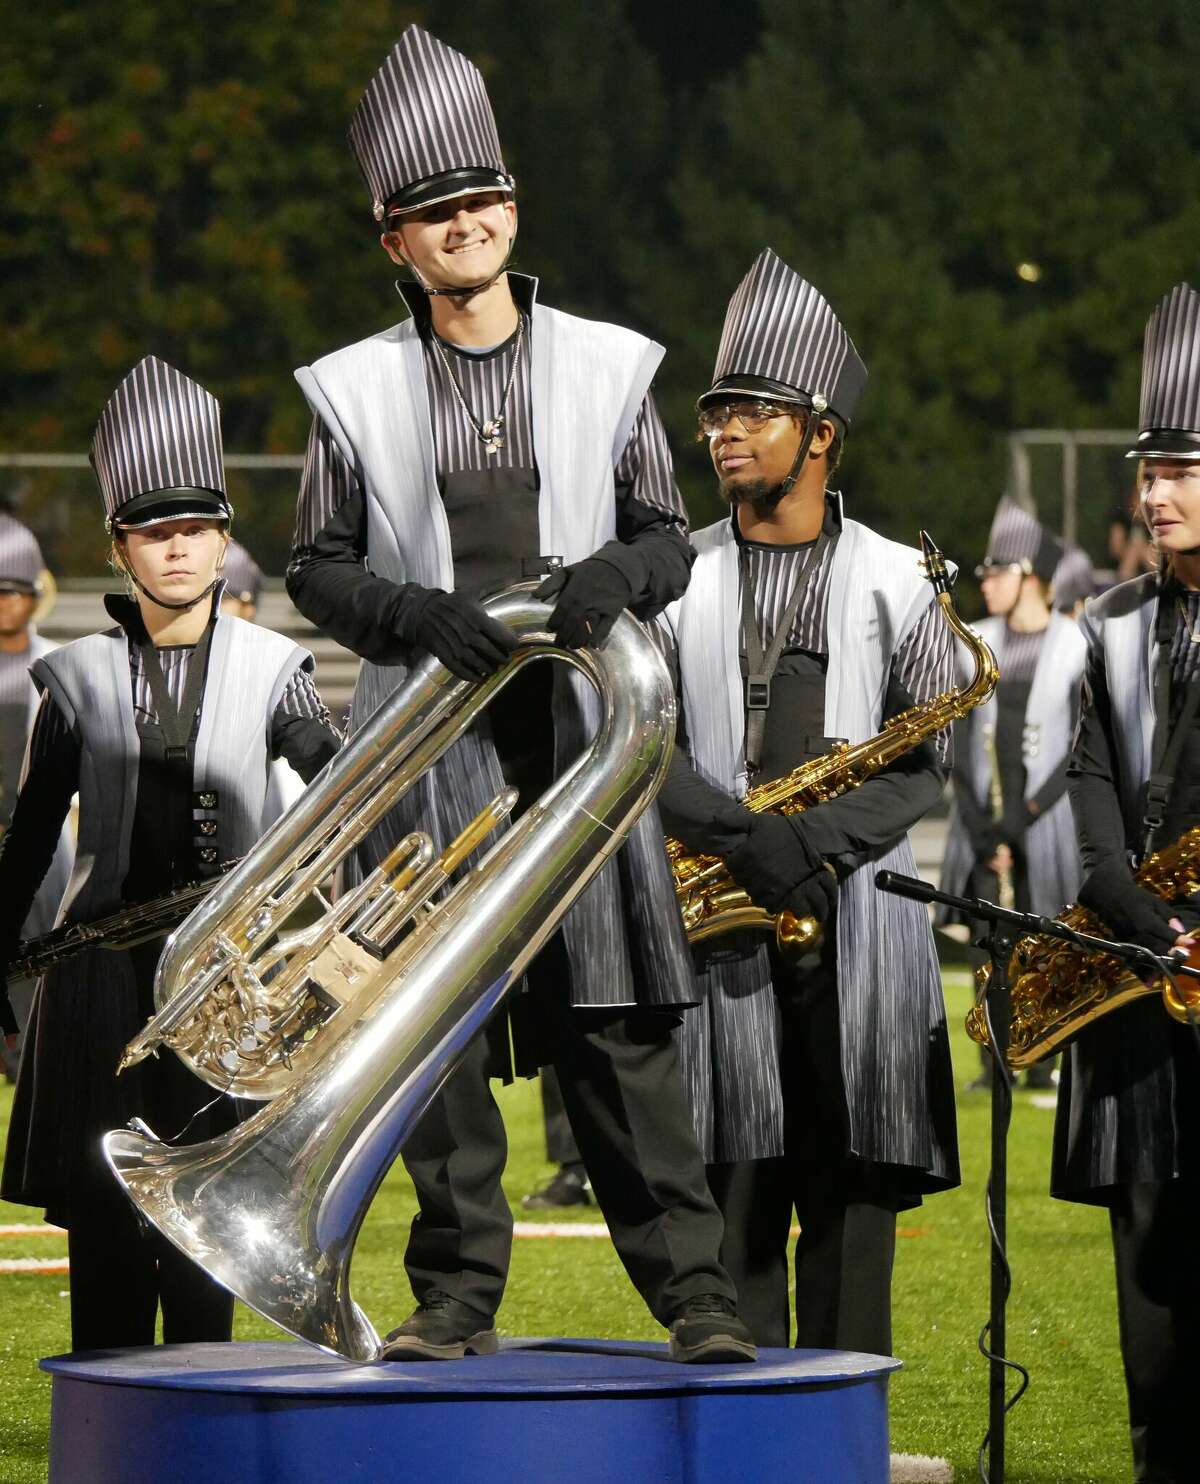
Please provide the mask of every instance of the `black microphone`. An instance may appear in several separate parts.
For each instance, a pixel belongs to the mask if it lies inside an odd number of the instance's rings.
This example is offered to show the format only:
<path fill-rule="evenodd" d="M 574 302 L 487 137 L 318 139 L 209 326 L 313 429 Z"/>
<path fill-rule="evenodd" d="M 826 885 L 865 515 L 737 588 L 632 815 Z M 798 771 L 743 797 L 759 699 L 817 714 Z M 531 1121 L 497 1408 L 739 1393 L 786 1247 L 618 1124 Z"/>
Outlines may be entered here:
<path fill-rule="evenodd" d="M 927 904 L 936 900 L 937 889 L 925 881 L 887 870 L 878 871 L 875 877 L 875 885 L 881 890 Z"/>

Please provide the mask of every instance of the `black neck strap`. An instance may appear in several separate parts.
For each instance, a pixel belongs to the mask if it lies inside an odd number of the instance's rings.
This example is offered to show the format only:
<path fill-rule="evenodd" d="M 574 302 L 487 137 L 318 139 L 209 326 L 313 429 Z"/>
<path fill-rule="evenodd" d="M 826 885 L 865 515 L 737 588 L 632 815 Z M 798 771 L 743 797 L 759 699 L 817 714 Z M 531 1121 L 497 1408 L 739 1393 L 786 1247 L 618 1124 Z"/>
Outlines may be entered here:
<path fill-rule="evenodd" d="M 157 649 L 149 639 L 139 642 L 142 660 L 162 733 L 168 763 L 179 765 L 187 760 L 194 722 L 202 700 L 213 626 L 210 622 L 190 657 L 182 696 L 178 708 L 171 697 Z"/>
<path fill-rule="evenodd" d="M 833 542 L 823 529 L 807 554 L 765 655 L 756 619 L 753 587 L 748 554 L 745 547 L 741 548 L 742 635 L 747 657 L 746 723 L 744 748 L 747 773 L 752 776 L 760 770 L 767 715 L 771 698 L 771 682 L 789 635 L 803 595 L 812 577 L 819 568 L 826 548 Z"/>
<path fill-rule="evenodd" d="M 1173 726 L 1170 717 L 1171 669 L 1170 651 L 1177 620 L 1170 578 L 1160 583 L 1155 621 L 1155 643 L 1152 663 L 1155 715 L 1150 774 L 1146 793 L 1141 854 L 1143 861 L 1154 851 L 1158 833 L 1164 821 L 1169 797 L 1187 736 L 1200 704 L 1200 676 L 1187 683 L 1183 702 Z"/>

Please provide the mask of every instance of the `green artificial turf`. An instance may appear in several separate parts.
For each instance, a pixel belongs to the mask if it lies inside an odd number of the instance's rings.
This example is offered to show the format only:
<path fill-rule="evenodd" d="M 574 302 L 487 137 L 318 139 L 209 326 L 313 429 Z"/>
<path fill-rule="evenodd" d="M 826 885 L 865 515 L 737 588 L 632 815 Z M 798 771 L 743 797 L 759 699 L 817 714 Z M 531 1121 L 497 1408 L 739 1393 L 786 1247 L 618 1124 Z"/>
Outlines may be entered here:
<path fill-rule="evenodd" d="M 1009 1311 L 1009 1352 L 1032 1369 L 1032 1386 L 1009 1419 L 1007 1475 L 1012 1484 L 1115 1484 L 1130 1477 L 1107 1222 L 1104 1212 L 1052 1202 L 1046 1194 L 1052 1115 L 1019 1091 L 1010 1146 L 1009 1227 L 1015 1289 Z M 988 1253 L 982 1201 L 989 1146 L 987 1096 L 962 1093 L 958 1101 L 964 1186 L 902 1216 L 894 1286 L 895 1350 L 906 1364 L 891 1385 L 892 1448 L 950 1458 L 959 1481 L 974 1479 L 976 1449 L 987 1420 L 987 1368 L 974 1347 L 988 1304 Z M 500 1325 L 507 1333 L 662 1339 L 662 1332 L 640 1305 L 606 1239 L 518 1239 Z M 44 1480 L 50 1387 L 35 1361 L 70 1348 L 66 1275 L 0 1275 L 0 1484 L 31 1484 Z M 401 1264 L 406 1227 L 413 1208 L 412 1189 L 398 1165 L 383 1187 L 366 1221 L 355 1255 L 354 1292 L 382 1332 L 406 1316 L 412 1304 Z M 537 1084 L 520 1084 L 502 1092 L 511 1145 L 506 1185 L 512 1204 L 550 1172 L 544 1161 Z M 959 1087 L 973 1076 L 978 1062 L 960 1027 L 970 996 L 965 974 L 946 975 Z M 0 1258 L 64 1254 L 64 1238 L 24 1237 L 0 1239 Z M 239 1306 L 236 1338 L 275 1337 L 279 1332 Z M 38 1222 L 42 1213 L 0 1204 L 0 1222 Z M 0 1119 L 6 1125 L 11 1093 L 0 1093 Z M 597 1220 L 594 1207 L 565 1219 Z"/>

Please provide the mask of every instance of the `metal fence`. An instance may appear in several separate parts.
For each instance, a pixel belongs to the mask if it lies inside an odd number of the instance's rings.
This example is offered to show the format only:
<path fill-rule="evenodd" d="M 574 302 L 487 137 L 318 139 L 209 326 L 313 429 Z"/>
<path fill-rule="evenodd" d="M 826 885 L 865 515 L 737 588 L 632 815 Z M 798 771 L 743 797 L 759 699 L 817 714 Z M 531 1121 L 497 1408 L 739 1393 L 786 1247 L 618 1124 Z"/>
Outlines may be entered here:
<path fill-rule="evenodd" d="M 1030 429 L 1008 434 L 1009 490 L 1017 501 L 1037 514 L 1044 523 L 1061 532 L 1066 540 L 1082 545 L 1098 566 L 1108 566 L 1108 529 L 1113 513 L 1119 508 L 1131 514 L 1134 508 L 1136 464 L 1124 456 L 1137 437 L 1134 431 L 1087 429 Z"/>
<path fill-rule="evenodd" d="M 35 531 L 55 577 L 99 577 L 105 573 L 108 544 L 103 526 L 100 496 L 87 456 L 78 453 L 0 452 L 0 502 Z M 268 575 L 282 577 L 290 550 L 299 477 L 305 460 L 298 454 L 271 455 L 227 453 L 224 458 L 229 496 L 235 512 L 235 531 Z"/>

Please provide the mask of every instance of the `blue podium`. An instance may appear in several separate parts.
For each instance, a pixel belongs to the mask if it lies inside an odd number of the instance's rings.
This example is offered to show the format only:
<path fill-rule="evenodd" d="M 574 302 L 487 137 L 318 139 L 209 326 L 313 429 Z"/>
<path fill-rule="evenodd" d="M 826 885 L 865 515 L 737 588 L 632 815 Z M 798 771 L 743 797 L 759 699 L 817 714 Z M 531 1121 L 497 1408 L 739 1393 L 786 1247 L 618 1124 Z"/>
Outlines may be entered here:
<path fill-rule="evenodd" d="M 453 1362 L 353 1365 L 296 1343 L 201 1344 L 70 1354 L 41 1362 L 53 1378 L 49 1484 L 341 1484 L 484 1479 L 496 1484 L 727 1484 L 731 1480 L 786 1479 L 789 1484 L 886 1484 L 888 1473 L 887 1382 L 898 1360 L 844 1352 L 766 1350 L 756 1365 L 686 1366 L 669 1362 L 665 1344 L 512 1338 L 497 1355 Z"/>

